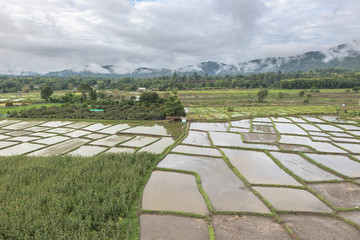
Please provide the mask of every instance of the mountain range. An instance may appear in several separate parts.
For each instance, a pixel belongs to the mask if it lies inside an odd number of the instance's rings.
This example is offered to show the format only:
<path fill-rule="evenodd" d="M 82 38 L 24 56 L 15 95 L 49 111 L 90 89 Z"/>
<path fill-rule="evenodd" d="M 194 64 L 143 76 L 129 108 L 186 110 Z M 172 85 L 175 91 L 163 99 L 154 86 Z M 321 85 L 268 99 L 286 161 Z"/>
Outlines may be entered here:
<path fill-rule="evenodd" d="M 350 43 L 344 44 L 331 48 L 326 51 L 314 51 L 308 52 L 294 56 L 286 57 L 270 57 L 263 59 L 256 59 L 246 62 L 235 64 L 229 64 L 213 61 L 202 62 L 196 65 L 191 65 L 175 69 L 163 69 L 140 67 L 132 71 L 124 72 L 119 72 L 117 65 L 108 65 L 99 67 L 95 70 L 87 66 L 82 71 L 78 71 L 67 69 L 66 70 L 50 72 L 43 75 L 48 76 L 78 76 L 117 77 L 150 77 L 169 76 L 174 74 L 175 72 L 179 75 L 190 75 L 196 72 L 198 75 L 230 75 L 245 74 L 269 72 L 270 71 L 276 72 L 280 71 L 284 72 L 305 71 L 334 67 L 354 71 L 360 71 L 360 40 L 355 40 Z M 41 75 L 33 72 L 23 72 L 22 75 Z"/>

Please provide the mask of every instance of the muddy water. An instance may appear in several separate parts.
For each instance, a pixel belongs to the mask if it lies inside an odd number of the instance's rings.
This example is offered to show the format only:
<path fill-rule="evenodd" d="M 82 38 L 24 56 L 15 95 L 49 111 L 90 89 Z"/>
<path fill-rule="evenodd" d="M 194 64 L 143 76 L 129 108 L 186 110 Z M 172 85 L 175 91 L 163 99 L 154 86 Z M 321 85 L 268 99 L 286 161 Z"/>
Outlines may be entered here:
<path fill-rule="evenodd" d="M 311 140 L 311 139 L 307 137 L 295 136 L 289 136 L 283 135 L 280 140 L 279 143 L 293 144 L 298 145 L 303 145 L 310 146 L 320 152 L 339 153 L 348 153 L 343 150 L 329 143 L 321 142 L 315 142 Z"/>
<path fill-rule="evenodd" d="M 360 206 L 360 187 L 354 184 L 346 182 L 340 183 L 329 183 L 313 184 L 309 184 L 309 187 L 317 192 L 334 205 L 341 208 L 351 208 Z"/>
<path fill-rule="evenodd" d="M 109 136 L 105 134 L 98 134 L 94 133 L 92 134 L 87 135 L 84 137 L 95 140 L 95 139 L 99 139 Z"/>
<path fill-rule="evenodd" d="M 179 145 L 172 149 L 172 152 L 185 153 L 193 154 L 197 155 L 214 156 L 220 157 L 222 156 L 220 152 L 216 149 L 212 148 L 208 148 L 196 147 L 184 145 Z"/>
<path fill-rule="evenodd" d="M 276 158 L 287 168 L 295 174 L 301 178 L 307 181 L 315 181 L 336 180 L 340 180 L 340 178 L 329 173 L 323 170 L 312 164 L 303 158 L 299 155 L 295 154 L 282 153 L 278 152 L 271 152 L 272 155 Z"/>
<path fill-rule="evenodd" d="M 268 123 L 272 123 L 272 121 L 268 118 L 255 118 L 251 121 L 255 122 Z"/>
<path fill-rule="evenodd" d="M 67 121 L 63 121 L 65 122 L 59 121 L 51 121 L 44 123 L 41 125 L 39 126 L 47 127 L 51 127 L 55 128 L 60 127 L 71 124 L 73 122 Z"/>
<path fill-rule="evenodd" d="M 321 132 L 315 132 L 309 131 L 308 133 L 312 136 L 318 136 L 327 137 L 331 135 Z"/>
<path fill-rule="evenodd" d="M 326 116 L 320 116 L 321 119 L 331 122 L 340 122 L 338 123 L 347 122 L 342 120 L 338 117 L 340 116 L 333 116 L 330 115 Z"/>
<path fill-rule="evenodd" d="M 237 169 L 250 183 L 255 184 L 269 184 L 292 185 L 301 186 L 301 184 L 283 170 L 277 166 L 277 164 L 269 157 L 265 153 L 261 152 L 241 150 L 222 149 L 231 162 Z"/>
<path fill-rule="evenodd" d="M 273 134 L 269 134 L 251 133 L 244 133 L 243 136 L 245 141 L 253 142 L 270 143 L 276 143 L 278 139 L 278 135 Z"/>
<path fill-rule="evenodd" d="M 2 127 L 12 124 L 19 122 L 21 121 L 17 120 L 9 120 L 8 119 L 0 121 L 0 127 Z"/>
<path fill-rule="evenodd" d="M 328 137 L 330 134 L 330 136 L 339 137 L 349 138 L 353 138 L 353 136 L 348 134 L 349 133 L 345 133 L 341 132 L 343 133 L 336 132 L 332 132 L 334 133 L 329 133 Z"/>
<path fill-rule="evenodd" d="M 295 117 L 290 117 L 288 118 L 297 123 L 305 123 L 307 122 L 303 120 L 303 119 Z"/>
<path fill-rule="evenodd" d="M 331 142 L 332 140 L 326 137 L 313 136 L 312 139 L 312 140 L 316 141 L 327 142 Z"/>
<path fill-rule="evenodd" d="M 89 134 L 92 132 L 81 130 L 76 130 L 70 133 L 65 134 L 65 135 L 73 138 L 77 137 L 81 137 Z"/>
<path fill-rule="evenodd" d="M 317 162 L 334 170 L 347 176 L 352 177 L 360 177 L 360 163 L 356 162 L 345 156 L 333 155 L 307 154 L 309 153 L 305 154 L 310 158 Z"/>
<path fill-rule="evenodd" d="M 9 139 L 7 140 L 15 141 L 26 142 L 33 141 L 39 139 L 38 137 L 37 137 L 22 136 L 18 137 L 17 137 Z"/>
<path fill-rule="evenodd" d="M 227 131 L 229 124 L 227 123 L 191 123 L 190 128 L 192 130 L 212 131 Z"/>
<path fill-rule="evenodd" d="M 205 202 L 197 187 L 195 176 L 185 174 L 170 172 L 155 171 L 152 174 L 144 190 L 142 201 L 142 208 L 152 210 L 164 210 L 186 212 L 202 214 L 206 214 L 208 213 Z"/>
<path fill-rule="evenodd" d="M 276 219 L 260 216 L 255 216 L 245 215 L 241 216 L 233 215 L 228 216 L 224 215 L 215 215 L 213 222 L 215 230 L 216 238 L 219 239 L 235 240 L 244 239 L 253 239 L 280 240 L 292 239 L 288 233 L 274 220 Z"/>
<path fill-rule="evenodd" d="M 284 134 L 292 134 L 303 135 L 307 135 L 307 133 L 299 127 L 298 126 L 294 124 L 282 123 L 274 123 L 276 128 L 279 133 Z"/>
<path fill-rule="evenodd" d="M 17 137 L 18 136 L 22 136 L 30 134 L 32 132 L 27 131 L 23 131 L 21 130 L 19 131 L 14 131 L 6 133 L 6 135 Z"/>
<path fill-rule="evenodd" d="M 286 151 L 295 151 L 308 152 L 312 152 L 314 151 L 310 148 L 305 146 L 297 145 L 293 145 L 279 144 L 279 148 L 280 147 Z"/>
<path fill-rule="evenodd" d="M 344 130 L 340 128 L 336 127 L 332 125 L 324 124 L 317 124 L 318 127 L 325 131 L 334 132 L 343 132 Z"/>
<path fill-rule="evenodd" d="M 349 220 L 350 220 L 360 226 L 360 213 L 359 211 L 356 211 L 352 212 L 339 212 L 338 215 Z"/>
<path fill-rule="evenodd" d="M 273 127 L 265 126 L 261 126 L 257 125 L 256 127 L 256 125 L 252 127 L 252 132 L 267 133 L 276 133 L 275 129 Z"/>
<path fill-rule="evenodd" d="M 112 125 L 108 124 L 105 125 L 101 123 L 95 123 L 97 124 L 93 124 L 87 127 L 83 128 L 83 130 L 92 131 L 98 131 L 110 126 Z"/>
<path fill-rule="evenodd" d="M 53 133 L 49 133 L 39 132 L 37 133 L 28 134 L 31 136 L 44 137 L 48 138 L 46 137 L 52 137 L 57 135 Z"/>
<path fill-rule="evenodd" d="M 73 128 L 77 129 L 86 127 L 91 124 L 94 124 L 90 122 L 76 122 L 78 123 L 74 123 L 67 126 L 67 127 L 72 128 Z"/>
<path fill-rule="evenodd" d="M 149 152 L 153 153 L 158 154 L 162 153 L 165 149 L 167 147 L 171 145 L 175 142 L 171 137 L 163 137 L 163 138 L 156 142 L 152 144 L 141 149 L 139 152 Z"/>
<path fill-rule="evenodd" d="M 266 207 L 245 185 L 228 167 L 222 159 L 218 158 L 209 158 L 197 156 L 198 157 L 173 154 L 168 154 L 160 163 L 157 167 L 185 170 L 198 172 L 200 176 L 204 190 L 208 195 L 215 210 L 232 211 L 245 211 L 267 213 L 270 211 Z"/>
<path fill-rule="evenodd" d="M 244 128 L 249 129 L 251 124 L 250 125 L 250 120 L 246 119 L 246 120 L 235 121 L 231 122 L 231 126 L 233 127 Z"/>
<path fill-rule="evenodd" d="M 342 124 L 338 124 L 338 126 L 343 128 L 347 130 L 360 130 L 360 127 L 359 126 L 349 125 Z"/>
<path fill-rule="evenodd" d="M 298 214 L 280 214 L 280 218 L 284 220 L 289 227 L 294 230 L 295 235 L 300 239 L 315 240 L 337 240 L 351 240 L 360 239 L 360 232 L 354 227 L 336 218 L 328 216 L 313 215 L 297 213 Z"/>
<path fill-rule="evenodd" d="M 4 141 L 0 141 L 0 149 L 11 146 L 18 144 L 17 142 L 12 142 Z"/>
<path fill-rule="evenodd" d="M 65 140 L 69 140 L 70 139 L 69 137 L 59 136 L 52 136 L 54 137 L 46 138 L 35 141 L 35 143 L 46 144 L 46 145 L 50 145 L 65 141 Z"/>
<path fill-rule="evenodd" d="M 142 147 L 153 142 L 157 140 L 159 138 L 154 137 L 140 136 L 136 136 L 136 137 L 129 141 L 122 144 L 121 144 L 122 146 L 133 147 Z"/>
<path fill-rule="evenodd" d="M 279 150 L 277 146 L 271 145 L 257 144 L 243 143 L 240 134 L 231 133 L 217 132 L 210 132 L 210 136 L 214 144 L 214 145 L 221 146 L 241 147 L 246 148 L 262 149 L 273 150 Z"/>
<path fill-rule="evenodd" d="M 98 140 L 95 141 L 90 143 L 92 145 L 110 146 L 114 146 L 119 143 L 123 142 L 133 137 L 129 136 L 123 136 L 114 135 Z"/>
<path fill-rule="evenodd" d="M 166 136 L 170 136 L 169 132 L 168 134 L 166 128 L 160 125 L 155 124 L 155 126 L 139 126 L 132 128 L 128 129 L 122 132 L 129 133 L 133 133 L 144 134 L 155 135 Z"/>
<path fill-rule="evenodd" d="M 281 122 L 288 123 L 292 123 L 292 121 L 288 119 L 282 117 L 276 118 L 272 117 L 271 119 L 275 122 Z"/>
<path fill-rule="evenodd" d="M 140 217 L 140 240 L 186 240 L 184 239 L 209 240 L 208 229 L 207 225 L 203 219 L 168 215 L 156 215 L 142 214 Z"/>
<path fill-rule="evenodd" d="M 33 127 L 27 128 L 24 130 L 28 131 L 37 132 L 42 132 L 46 131 L 50 129 L 49 127 L 44 127 L 37 126 Z"/>
<path fill-rule="evenodd" d="M 310 124 L 299 124 L 299 126 L 300 126 L 306 130 L 309 131 L 315 131 L 319 132 L 322 130 L 314 125 Z"/>
<path fill-rule="evenodd" d="M 346 149 L 353 153 L 360 153 L 360 144 L 344 143 L 337 143 L 335 144 Z"/>
<path fill-rule="evenodd" d="M 298 211 L 323 212 L 330 212 L 333 211 L 312 194 L 305 190 L 294 189 L 288 188 L 260 187 L 253 187 L 257 191 L 274 206 L 277 210 Z"/>
<path fill-rule="evenodd" d="M 230 132 L 241 133 L 247 133 L 251 130 L 250 129 L 240 128 L 235 127 L 231 127 L 230 130 Z"/>
<path fill-rule="evenodd" d="M 314 117 L 306 116 L 302 116 L 302 118 L 303 118 L 310 122 L 317 123 L 323 123 L 324 121 Z"/>
<path fill-rule="evenodd" d="M 207 133 L 203 132 L 193 131 L 190 130 L 188 135 L 182 143 L 187 144 L 203 146 L 211 146 L 211 144 L 209 139 Z"/>
<path fill-rule="evenodd" d="M 67 154 L 70 155 L 75 156 L 90 157 L 98 154 L 106 149 L 105 147 L 91 146 L 81 146 L 81 147 Z"/>
<path fill-rule="evenodd" d="M 114 147 L 105 152 L 106 153 L 135 153 L 133 152 L 137 149 L 133 148 L 118 147 Z"/>
<path fill-rule="evenodd" d="M 111 134 L 115 134 L 119 131 L 123 130 L 130 127 L 128 124 L 117 124 L 119 125 L 112 126 L 99 131 L 97 132 L 102 133 Z"/>
<path fill-rule="evenodd" d="M 1 151 L 0 149 L 0 156 L 5 156 L 20 155 L 36 150 L 41 148 L 45 146 L 43 145 L 28 143 L 23 143 L 18 145 L 17 145 L 2 149 Z"/>
<path fill-rule="evenodd" d="M 88 140 L 82 139 L 72 139 L 65 142 L 59 143 L 32 153 L 28 155 L 33 156 L 44 156 L 59 155 L 72 150 L 73 149 L 78 147 L 88 142 Z"/>
<path fill-rule="evenodd" d="M 0 136 L 0 140 L 11 138 L 9 136 L 1 135 Z"/>
<path fill-rule="evenodd" d="M 360 143 L 360 140 L 352 138 L 348 138 L 336 137 L 332 137 L 330 138 L 334 141 L 341 142 L 347 142 Z M 359 146 L 360 148 L 360 145 Z"/>
<path fill-rule="evenodd" d="M 360 136 L 360 131 L 349 131 L 347 132 L 356 136 Z"/>
<path fill-rule="evenodd" d="M 268 126 L 273 127 L 273 123 L 266 123 L 258 122 L 254 122 L 253 121 L 252 126 Z"/>
<path fill-rule="evenodd" d="M 60 128 L 54 128 L 46 131 L 48 132 L 60 134 L 64 134 L 67 133 L 74 131 L 74 129 L 68 128 L 64 128 L 58 127 Z"/>
<path fill-rule="evenodd" d="M 4 127 L 3 128 L 3 129 L 16 130 L 22 129 L 38 125 L 44 122 L 42 121 L 22 121 L 24 122 L 20 122 Z"/>

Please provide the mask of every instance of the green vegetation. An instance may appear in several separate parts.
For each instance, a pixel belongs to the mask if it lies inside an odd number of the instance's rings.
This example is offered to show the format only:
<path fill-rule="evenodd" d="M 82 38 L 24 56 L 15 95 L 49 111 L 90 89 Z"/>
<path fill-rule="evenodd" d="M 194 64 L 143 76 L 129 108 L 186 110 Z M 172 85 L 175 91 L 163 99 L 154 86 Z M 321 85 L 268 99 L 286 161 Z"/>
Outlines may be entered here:
<path fill-rule="evenodd" d="M 307 72 L 298 71 L 286 73 L 278 72 L 274 72 L 260 73 L 248 75 L 224 76 L 212 76 L 206 75 L 202 76 L 196 73 L 189 75 L 179 75 L 175 73 L 173 76 L 164 76 L 152 78 L 109 78 L 77 76 L 65 77 L 35 76 L 0 76 L 0 92 L 5 93 L 21 91 L 26 92 L 33 91 L 37 89 L 41 89 L 45 86 L 49 86 L 54 90 L 77 90 L 88 96 L 91 92 L 90 88 L 96 88 L 96 90 L 113 89 L 117 89 L 121 91 L 135 91 L 140 87 L 144 87 L 148 89 L 156 89 L 162 91 L 174 89 L 185 90 L 183 89 L 236 88 L 271 88 L 294 89 L 308 89 L 315 87 L 320 89 L 329 88 L 352 88 L 360 85 L 360 72 L 350 72 L 346 70 L 335 68 L 328 68 L 326 69 L 318 69 L 314 71 L 311 70 Z"/>
<path fill-rule="evenodd" d="M 261 90 L 260 90 L 257 95 L 258 95 L 258 98 L 259 102 L 263 102 L 264 100 L 268 95 L 269 91 L 265 89 Z"/>
<path fill-rule="evenodd" d="M 132 154 L 103 155 L 89 158 L 69 157 L 29 157 L 23 156 L 19 157 L 1 158 L 0 183 L 1 200 L 0 217 L 0 239 L 127 239 L 130 234 L 137 234 L 138 228 L 138 219 L 132 206 L 140 197 L 140 186 L 145 184 L 146 178 L 158 161 L 158 156 L 146 153 Z"/>
<path fill-rule="evenodd" d="M 60 106 L 54 106 L 48 107 L 42 106 L 39 108 L 30 108 L 22 109 L 19 111 L 12 111 L 8 113 L 9 117 L 28 118 L 61 118 L 84 119 L 97 119 L 120 120 L 160 120 L 165 118 L 165 116 L 185 116 L 184 108 L 179 99 L 175 96 L 171 96 L 165 99 L 164 98 L 160 98 L 156 92 L 146 92 L 141 95 L 138 102 L 134 98 L 118 100 L 110 99 L 96 99 L 96 93 L 94 89 L 88 89 L 84 87 L 83 93 L 81 96 L 70 93 L 60 96 L 57 100 L 53 98 L 53 101 L 65 102 L 67 103 Z M 104 109 L 104 112 L 91 112 L 90 109 Z M 86 94 L 87 90 L 91 93 L 89 99 Z"/>
<path fill-rule="evenodd" d="M 50 97 L 53 93 L 53 91 L 49 86 L 45 86 L 41 91 L 41 98 L 47 101 L 48 101 Z"/>

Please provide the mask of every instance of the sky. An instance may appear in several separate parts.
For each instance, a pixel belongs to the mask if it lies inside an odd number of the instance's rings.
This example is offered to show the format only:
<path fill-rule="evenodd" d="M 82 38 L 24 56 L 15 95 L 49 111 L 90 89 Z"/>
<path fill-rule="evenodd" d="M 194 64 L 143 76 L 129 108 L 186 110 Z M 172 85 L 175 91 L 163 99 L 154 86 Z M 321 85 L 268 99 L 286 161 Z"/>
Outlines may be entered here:
<path fill-rule="evenodd" d="M 322 50 L 355 40 L 360 38 L 360 0 L 141 0 L 0 0 L 0 73 L 17 73 L 23 71 L 32 71 L 42 73 L 66 69 L 72 69 L 76 71 L 87 70 L 95 72 L 105 71 L 99 66 L 111 64 L 117 66 L 118 73 L 128 72 L 137 67 L 176 68 L 211 60 L 232 64 L 267 57 L 284 57 L 303 53 L 307 51 Z"/>

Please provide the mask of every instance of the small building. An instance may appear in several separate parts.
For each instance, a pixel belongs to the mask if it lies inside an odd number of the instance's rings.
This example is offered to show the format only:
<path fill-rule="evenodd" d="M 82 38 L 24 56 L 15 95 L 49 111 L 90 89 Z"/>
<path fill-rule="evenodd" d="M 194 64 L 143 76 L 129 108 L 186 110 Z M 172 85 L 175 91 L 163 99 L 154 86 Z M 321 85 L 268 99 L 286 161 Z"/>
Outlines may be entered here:
<path fill-rule="evenodd" d="M 138 90 L 138 92 L 146 92 L 147 90 L 147 89 L 143 87 L 139 87 Z"/>

